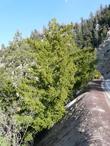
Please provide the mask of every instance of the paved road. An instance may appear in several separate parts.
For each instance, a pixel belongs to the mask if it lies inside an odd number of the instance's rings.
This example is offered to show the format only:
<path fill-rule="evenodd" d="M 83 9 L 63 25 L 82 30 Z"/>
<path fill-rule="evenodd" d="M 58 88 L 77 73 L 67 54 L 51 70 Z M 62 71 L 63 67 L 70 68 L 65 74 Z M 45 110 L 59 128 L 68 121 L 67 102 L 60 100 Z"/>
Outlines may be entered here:
<path fill-rule="evenodd" d="M 35 146 L 110 146 L 110 107 L 108 95 L 107 95 L 109 91 L 108 90 L 106 86 L 110 85 L 110 81 L 105 84 L 105 81 L 101 81 L 97 80 L 90 83 L 86 92 L 80 96 L 81 98 L 71 106 L 68 113 L 64 118 L 62 121 L 55 125 L 40 143 L 36 143 Z"/>

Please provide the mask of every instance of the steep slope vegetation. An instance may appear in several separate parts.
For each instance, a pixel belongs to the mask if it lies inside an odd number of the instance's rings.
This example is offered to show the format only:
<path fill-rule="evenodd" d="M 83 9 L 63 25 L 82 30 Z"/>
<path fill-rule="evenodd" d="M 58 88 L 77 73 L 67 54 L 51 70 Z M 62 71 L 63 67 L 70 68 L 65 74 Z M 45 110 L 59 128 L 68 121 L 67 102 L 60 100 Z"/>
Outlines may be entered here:
<path fill-rule="evenodd" d="M 0 133 L 0 137 L 1 141 L 5 143 L 5 145 L 13 146 L 17 145 L 18 146 L 22 144 L 27 145 L 32 139 L 37 132 L 47 128 L 51 127 L 62 118 L 65 112 L 65 106 L 68 101 L 72 98 L 73 99 L 76 92 L 84 87 L 88 81 L 93 79 L 95 74 L 95 54 L 94 49 L 90 48 L 85 48 L 82 50 L 75 44 L 74 39 L 73 30 L 74 28 L 72 24 L 64 25 L 60 25 L 56 20 L 52 20 L 42 34 L 36 34 L 33 33 L 30 38 L 24 39 L 17 33 L 13 41 L 9 45 L 9 46 L 1 50 L 0 59 L 0 102 L 1 112 L 4 117 L 2 123 L 0 123 L 1 130 Z"/>

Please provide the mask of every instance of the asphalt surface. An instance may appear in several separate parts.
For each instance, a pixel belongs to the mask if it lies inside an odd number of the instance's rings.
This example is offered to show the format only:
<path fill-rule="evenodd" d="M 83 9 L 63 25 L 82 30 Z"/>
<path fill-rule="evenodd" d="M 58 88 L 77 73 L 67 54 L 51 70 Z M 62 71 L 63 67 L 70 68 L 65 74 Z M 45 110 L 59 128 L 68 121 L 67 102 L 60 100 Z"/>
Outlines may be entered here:
<path fill-rule="evenodd" d="M 78 97 L 79 99 L 72 104 L 69 109 L 68 112 L 62 120 L 51 129 L 48 133 L 39 143 L 35 143 L 34 146 L 110 146 L 110 100 L 108 97 L 109 91 L 110 81 L 104 81 L 96 80 L 90 83 L 89 83 L 87 91 Z"/>

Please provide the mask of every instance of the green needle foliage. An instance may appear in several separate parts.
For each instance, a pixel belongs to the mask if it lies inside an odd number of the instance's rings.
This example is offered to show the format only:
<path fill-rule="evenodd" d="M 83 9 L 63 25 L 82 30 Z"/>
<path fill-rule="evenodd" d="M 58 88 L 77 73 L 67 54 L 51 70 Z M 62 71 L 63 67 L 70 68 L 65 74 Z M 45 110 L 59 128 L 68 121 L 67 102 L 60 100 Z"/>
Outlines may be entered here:
<path fill-rule="evenodd" d="M 10 146 L 12 145 L 15 146 L 15 144 L 19 146 L 23 144 L 27 145 L 27 142 L 31 141 L 35 134 L 40 131 L 44 129 L 48 129 L 51 127 L 63 117 L 66 110 L 65 106 L 70 99 L 73 93 L 75 93 L 86 85 L 88 81 L 93 79 L 95 74 L 95 54 L 94 49 L 89 48 L 79 49 L 75 43 L 73 32 L 74 28 L 74 24 L 61 25 L 54 19 L 49 23 L 48 27 L 44 29 L 42 34 L 38 34 L 38 31 L 32 32 L 31 38 L 23 39 L 18 32 L 13 41 L 9 45 L 9 46 L 1 51 L 0 66 L 0 99 L 1 109 L 6 119 L 8 119 L 5 125 L 11 126 L 11 136 L 5 136 Z M 2 138 L 3 133 L 0 133 Z M 8 127 L 6 131 L 8 132 Z"/>
<path fill-rule="evenodd" d="M 86 20 L 82 18 L 81 21 L 81 23 L 79 24 L 76 23 L 74 26 L 75 40 L 79 47 L 83 48 L 86 47 L 93 47 L 93 48 L 97 47 L 102 43 L 104 39 L 106 39 L 108 29 L 110 26 L 110 5 L 104 7 L 100 6 L 100 8 L 95 14 L 94 16 L 91 12 L 90 17 L 90 18 Z"/>
<path fill-rule="evenodd" d="M 74 76 L 76 71 L 76 67 L 73 60 L 73 55 L 75 51 L 76 47 L 73 40 L 72 30 L 72 26 L 71 25 L 67 26 L 61 26 L 54 20 L 49 23 L 49 27 L 45 32 L 43 40 L 37 40 L 29 39 L 28 42 L 33 49 L 35 54 L 36 65 L 31 68 L 30 69 L 30 75 L 22 80 L 20 85 L 19 88 L 19 93 L 22 98 L 23 110 L 24 111 L 28 114 L 32 116 L 33 120 L 31 124 L 31 127 L 35 129 L 37 131 L 41 130 L 45 128 L 49 128 L 54 125 L 57 121 L 59 121 L 64 114 L 65 108 L 65 103 L 67 102 L 68 96 L 69 93 L 73 86 L 75 82 Z"/>

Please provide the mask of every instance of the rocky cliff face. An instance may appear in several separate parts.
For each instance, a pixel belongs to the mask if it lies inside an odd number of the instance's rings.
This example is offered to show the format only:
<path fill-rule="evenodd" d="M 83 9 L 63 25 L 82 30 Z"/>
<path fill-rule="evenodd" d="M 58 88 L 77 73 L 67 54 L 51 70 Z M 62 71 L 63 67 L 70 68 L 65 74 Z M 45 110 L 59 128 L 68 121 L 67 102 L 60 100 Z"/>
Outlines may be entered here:
<path fill-rule="evenodd" d="M 105 79 L 106 79 L 110 78 L 110 38 L 109 38 L 103 42 L 99 47 L 98 49 L 97 47 L 97 62 L 98 60 L 97 64 L 97 68 Z"/>

